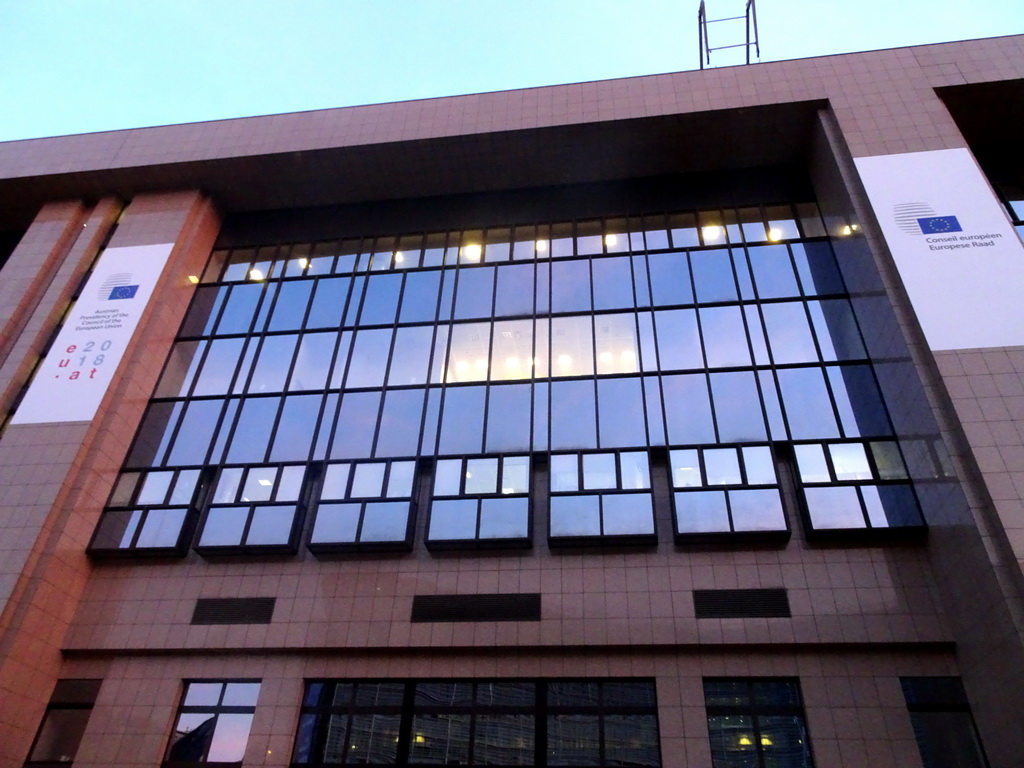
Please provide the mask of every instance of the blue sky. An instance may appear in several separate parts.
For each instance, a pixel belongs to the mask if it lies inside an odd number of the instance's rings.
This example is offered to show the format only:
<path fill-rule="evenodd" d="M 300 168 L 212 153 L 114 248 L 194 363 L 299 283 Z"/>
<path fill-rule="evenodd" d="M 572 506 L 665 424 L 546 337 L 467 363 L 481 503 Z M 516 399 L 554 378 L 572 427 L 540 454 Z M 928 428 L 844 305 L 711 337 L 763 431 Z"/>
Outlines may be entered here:
<path fill-rule="evenodd" d="M 394 101 L 694 69 L 698 68 L 697 0 L 259 0 L 0 0 L 0 140 L 7 140 Z M 1024 33 L 1024 1 L 1015 0 L 762 0 L 758 7 L 762 62 L 997 35 Z M 746 0 L 707 0 L 710 18 L 742 14 Z M 713 26 L 713 46 L 741 40 L 744 27 L 736 23 Z M 740 51 L 713 53 L 712 65 L 733 64 Z"/>

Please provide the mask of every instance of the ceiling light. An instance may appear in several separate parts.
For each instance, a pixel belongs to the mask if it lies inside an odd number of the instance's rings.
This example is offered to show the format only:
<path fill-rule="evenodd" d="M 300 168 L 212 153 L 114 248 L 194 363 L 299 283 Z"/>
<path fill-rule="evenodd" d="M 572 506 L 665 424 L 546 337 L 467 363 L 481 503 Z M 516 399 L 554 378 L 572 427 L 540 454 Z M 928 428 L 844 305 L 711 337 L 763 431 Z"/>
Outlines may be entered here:
<path fill-rule="evenodd" d="M 249 279 L 256 281 L 264 280 L 264 276 L 261 270 L 254 268 L 249 271 Z"/>
<path fill-rule="evenodd" d="M 194 275 L 190 275 L 189 274 L 188 279 L 192 284 L 198 284 L 200 280 L 198 276 Z"/>
<path fill-rule="evenodd" d="M 470 261 L 479 261 L 482 254 L 482 247 L 478 244 L 470 244 L 462 247 L 462 253 L 465 258 Z"/>
<path fill-rule="evenodd" d="M 548 244 L 546 240 L 537 240 L 535 243 L 535 247 L 537 252 L 547 252 Z"/>
<path fill-rule="evenodd" d="M 618 240 L 617 235 L 613 234 L 607 234 L 604 239 L 606 246 L 613 246 L 617 244 Z"/>
<path fill-rule="evenodd" d="M 716 241 L 722 236 L 724 231 L 722 227 L 715 225 L 702 227 L 702 235 L 705 242 Z"/>
<path fill-rule="evenodd" d="M 303 270 L 307 269 L 310 261 L 306 258 L 303 257 L 298 259 L 298 263 L 299 267 Z"/>
<path fill-rule="evenodd" d="M 404 263 L 404 255 L 401 251 L 397 251 L 394 255 L 394 259 L 396 263 Z"/>
<path fill-rule="evenodd" d="M 257 481 L 259 485 L 264 487 L 268 487 L 272 485 L 272 481 L 265 478 L 259 478 Z"/>
<path fill-rule="evenodd" d="M 840 235 L 847 236 L 852 234 L 852 228 L 848 225 L 840 228 Z"/>
<path fill-rule="evenodd" d="M 775 228 L 770 228 L 768 232 L 768 236 L 769 240 L 773 241 L 780 241 L 783 237 L 783 233 L 781 229 Z"/>

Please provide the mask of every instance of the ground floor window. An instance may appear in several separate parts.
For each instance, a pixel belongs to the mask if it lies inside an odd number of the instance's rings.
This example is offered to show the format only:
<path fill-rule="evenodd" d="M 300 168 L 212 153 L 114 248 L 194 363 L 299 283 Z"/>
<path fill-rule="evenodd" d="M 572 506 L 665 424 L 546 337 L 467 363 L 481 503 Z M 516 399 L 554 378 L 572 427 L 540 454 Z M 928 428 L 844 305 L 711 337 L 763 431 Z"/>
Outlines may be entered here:
<path fill-rule="evenodd" d="M 705 679 L 704 686 L 713 768 L 814 768 L 798 682 L 793 679 Z"/>
<path fill-rule="evenodd" d="M 173 729 L 164 764 L 165 768 L 203 764 L 215 764 L 223 766 L 240 766 L 244 756 L 261 682 L 250 680 L 229 681 L 217 680 L 195 680 L 186 682 L 183 698 Z"/>
<path fill-rule="evenodd" d="M 962 683 L 957 677 L 904 677 L 901 682 L 924 768 L 988 768 L 988 763 L 977 732 Z"/>
<path fill-rule="evenodd" d="M 582 766 L 661 766 L 654 682 L 649 680 L 515 680 L 312 680 L 307 682 L 292 764 L 305 766 L 354 765 Z"/>

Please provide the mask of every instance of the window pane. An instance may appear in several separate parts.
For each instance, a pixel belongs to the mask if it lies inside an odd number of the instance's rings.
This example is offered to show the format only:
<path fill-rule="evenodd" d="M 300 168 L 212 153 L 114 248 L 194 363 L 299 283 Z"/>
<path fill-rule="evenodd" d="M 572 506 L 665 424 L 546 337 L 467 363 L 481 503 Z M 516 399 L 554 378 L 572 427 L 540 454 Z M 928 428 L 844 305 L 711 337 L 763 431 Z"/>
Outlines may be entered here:
<path fill-rule="evenodd" d="M 776 474 L 770 448 L 766 446 L 759 447 L 744 447 L 742 451 L 744 466 L 746 473 L 746 482 L 751 485 L 772 484 L 776 483 Z"/>
<path fill-rule="evenodd" d="M 451 343 L 445 381 L 452 382 L 487 381 L 491 323 L 469 323 L 451 326 Z"/>
<path fill-rule="evenodd" d="M 231 463 L 260 462 L 265 460 L 272 427 L 276 417 L 281 398 L 251 398 L 244 402 L 231 442 L 227 457 Z M 177 443 L 182 441 L 180 436 Z"/>
<path fill-rule="evenodd" d="M 525 538 L 528 534 L 528 500 L 524 498 L 493 498 L 481 500 L 480 527 L 480 538 Z"/>
<path fill-rule="evenodd" d="M 406 537 L 409 518 L 409 502 L 389 502 L 367 503 L 365 507 L 363 526 L 360 537 L 362 542 L 372 542 L 403 541 Z"/>
<path fill-rule="evenodd" d="M 750 354 L 743 317 L 739 306 L 700 309 L 700 319 L 708 368 L 747 366 L 751 364 Z"/>
<path fill-rule="evenodd" d="M 551 322 L 551 372 L 554 377 L 589 375 L 594 374 L 594 359 L 591 317 L 587 316 L 553 318 Z"/>
<path fill-rule="evenodd" d="M 168 462 L 172 464 L 201 464 L 205 460 L 223 403 L 220 399 L 210 401 L 193 401 L 187 407 L 172 449 L 168 457 Z M 147 423 L 140 431 L 140 439 L 144 436 L 143 430 L 149 427 Z M 155 458 L 159 459 L 160 451 Z"/>
<path fill-rule="evenodd" d="M 529 476 L 530 462 L 528 456 L 513 456 L 504 458 L 502 472 L 501 493 L 510 494 L 527 493 L 529 489 Z"/>
<path fill-rule="evenodd" d="M 784 303 L 762 305 L 765 326 L 775 364 L 813 362 L 818 360 L 819 356 L 814 344 L 804 304 L 800 302 L 782 302 Z"/>
<path fill-rule="evenodd" d="M 475 765 L 534 765 L 534 717 L 530 715 L 488 715 L 476 717 L 473 753 Z"/>
<path fill-rule="evenodd" d="M 231 339 L 217 339 L 212 341 L 209 346 L 209 351 L 197 380 L 193 394 L 198 395 L 226 394 L 229 390 L 245 340 L 237 338 Z"/>
<path fill-rule="evenodd" d="M 433 494 L 437 496 L 460 495 L 461 489 L 463 460 L 459 459 L 451 459 L 447 460 L 439 460 L 436 465 L 434 487 Z"/>
<path fill-rule="evenodd" d="M 654 306 L 689 304 L 693 302 L 693 293 L 686 252 L 667 253 L 651 254 L 647 257 L 650 273 L 650 283 Z"/>
<path fill-rule="evenodd" d="M 321 543 L 355 543 L 361 507 L 357 504 L 321 504 L 317 512 L 316 521 L 311 537 L 310 542 L 314 544 Z"/>
<path fill-rule="evenodd" d="M 738 298 L 730 254 L 727 249 L 715 249 L 717 250 L 697 251 L 690 253 L 696 291 L 697 302 L 708 302 L 731 301 Z"/>
<path fill-rule="evenodd" d="M 268 331 L 294 330 L 300 327 L 304 318 L 312 287 L 311 281 L 287 281 L 280 285 L 268 326 Z"/>
<path fill-rule="evenodd" d="M 551 533 L 552 537 L 565 536 L 599 536 L 601 532 L 599 505 L 599 497 L 595 495 L 583 496 L 558 496 L 550 498 Z"/>
<path fill-rule="evenodd" d="M 788 250 L 783 244 L 774 246 L 758 246 L 748 248 L 748 253 L 759 298 L 763 299 L 799 296 L 799 290 Z"/>
<path fill-rule="evenodd" d="M 469 753 L 470 715 L 432 714 L 420 714 L 413 717 L 412 731 L 416 736 L 411 740 L 409 759 L 410 764 L 432 764 L 449 765 L 467 764 Z M 417 737 L 423 735 L 422 741 Z"/>
<path fill-rule="evenodd" d="M 493 345 L 491 352 L 490 376 L 492 381 L 525 379 L 529 379 L 533 374 L 533 321 L 529 320 L 500 321 L 494 324 Z"/>
<path fill-rule="evenodd" d="M 394 322 L 402 280 L 402 276 L 398 274 L 372 275 L 367 281 L 359 322 L 360 325 L 376 325 L 390 324 Z"/>
<path fill-rule="evenodd" d="M 375 456 L 382 457 L 415 455 L 420 436 L 425 390 L 393 390 L 386 393 L 377 444 L 375 450 Z"/>
<path fill-rule="evenodd" d="M 662 384 L 669 442 L 677 444 L 715 443 L 716 439 L 711 414 L 710 398 L 707 387 L 707 379 L 705 374 L 689 374 L 662 377 Z"/>
<path fill-rule="evenodd" d="M 48 761 L 70 763 L 74 758 L 88 722 L 92 710 L 84 709 L 49 709 L 46 714 L 35 745 L 29 757 L 30 761 Z"/>
<path fill-rule="evenodd" d="M 598 717 L 594 715 L 570 715 L 553 715 L 548 717 L 548 764 L 552 766 L 593 766 L 600 765 L 600 742 Z"/>
<path fill-rule="evenodd" d="M 550 464 L 551 482 L 551 488 L 552 492 L 565 491 L 579 491 L 579 473 L 578 456 L 574 454 L 552 455 Z"/>
<path fill-rule="evenodd" d="M 364 714 L 356 714 L 352 717 L 350 737 L 350 749 L 346 754 L 347 762 L 353 764 L 396 764 L 400 719 L 400 715 Z"/>
<path fill-rule="evenodd" d="M 333 445 L 331 449 L 331 458 L 364 458 L 369 456 L 377 423 L 377 418 L 381 397 L 379 392 L 346 393 L 343 398 L 337 420 Z"/>
<path fill-rule="evenodd" d="M 584 454 L 583 459 L 583 488 L 587 490 L 618 488 L 618 483 L 616 473 L 616 458 L 614 454 L 607 453 L 603 454 Z"/>
<path fill-rule="evenodd" d="M 531 385 L 527 384 L 494 386 L 490 387 L 487 416 L 486 451 L 497 452 L 513 450 L 528 450 L 530 446 L 531 416 Z"/>
<path fill-rule="evenodd" d="M 345 384 L 346 388 L 374 387 L 383 385 L 391 346 L 392 334 L 389 328 L 356 332 Z"/>
<path fill-rule="evenodd" d="M 865 528 L 865 522 L 856 487 L 812 487 L 804 490 L 806 500 L 813 528 L 820 529 Z"/>
<path fill-rule="evenodd" d="M 799 445 L 794 448 L 800 473 L 800 477 L 803 482 L 828 482 L 832 479 L 825 459 L 823 446 L 816 444 L 810 445 Z"/>
<path fill-rule="evenodd" d="M 705 471 L 708 485 L 729 485 L 738 484 L 742 482 L 736 449 L 727 448 L 725 449 L 709 449 L 704 451 Z"/>
<path fill-rule="evenodd" d="M 553 312 L 589 312 L 591 307 L 590 263 L 586 259 L 551 263 L 551 283 L 552 301 L 551 308 Z"/>
<path fill-rule="evenodd" d="M 437 312 L 438 298 L 441 275 L 441 271 L 430 271 L 407 274 L 402 301 L 400 316 L 400 323 L 434 321 Z"/>
<path fill-rule="evenodd" d="M 291 506 L 258 506 L 254 510 L 250 527 L 246 537 L 246 544 L 259 546 L 280 545 L 288 544 L 295 516 L 295 508 Z"/>
<path fill-rule="evenodd" d="M 498 469 L 498 461 L 495 457 L 486 459 L 470 459 L 466 461 L 465 494 L 488 494 L 495 493 L 497 489 Z"/>
<path fill-rule="evenodd" d="M 647 535 L 655 532 L 651 494 L 603 494 L 602 499 L 603 525 L 603 534 L 611 536 L 620 535 Z"/>
<path fill-rule="evenodd" d="M 758 489 L 754 490 L 733 490 L 728 492 L 734 530 L 739 531 L 760 531 L 785 530 L 786 524 L 780 495 L 778 489 Z"/>
<path fill-rule="evenodd" d="M 208 514 L 199 543 L 202 546 L 236 546 L 241 544 L 244 527 L 248 516 L 248 507 L 211 507 Z"/>
<path fill-rule="evenodd" d="M 655 313 L 655 325 L 657 332 L 657 342 L 659 357 L 660 370 L 688 369 L 693 368 L 697 369 L 705 367 L 702 354 L 695 309 L 659 311 Z"/>
<path fill-rule="evenodd" d="M 475 267 L 470 269 L 466 268 L 459 270 L 456 290 L 454 319 L 483 318 L 490 317 L 492 313 L 492 302 L 495 278 L 495 267 Z"/>
<path fill-rule="evenodd" d="M 702 485 L 702 481 L 697 450 L 674 450 L 670 452 L 670 459 L 673 487 L 679 488 L 692 487 L 698 487 Z"/>
<path fill-rule="evenodd" d="M 636 766 L 661 766 L 658 731 L 656 718 L 652 715 L 608 715 L 604 719 L 605 762 L 609 765 Z"/>
<path fill-rule="evenodd" d="M 282 391 L 290 368 L 296 345 L 298 339 L 297 335 L 290 335 L 265 337 L 259 351 L 259 355 L 247 388 L 250 393 L 273 392 Z"/>
<path fill-rule="evenodd" d="M 863 444 L 831 444 L 829 449 L 837 481 L 871 479 L 872 475 Z"/>
<path fill-rule="evenodd" d="M 300 343 L 291 378 L 288 385 L 288 391 L 324 389 L 338 337 L 337 333 L 314 333 L 304 335 Z M 338 363 L 344 366 L 344 358 Z"/>
<path fill-rule="evenodd" d="M 597 259 L 592 262 L 593 275 L 594 305 L 595 310 L 626 308 L 634 306 L 631 265 L 629 257 L 617 257 L 613 258 Z"/>
<path fill-rule="evenodd" d="M 636 336 L 636 319 L 634 313 L 620 313 L 616 314 L 595 316 L 595 337 L 597 357 L 597 374 L 633 373 L 638 370 L 638 348 Z"/>
<path fill-rule="evenodd" d="M 351 278 L 321 278 L 317 283 L 307 322 L 307 328 L 328 328 L 340 326 Z"/>
<path fill-rule="evenodd" d="M 499 267 L 497 271 L 497 292 L 494 311 L 495 316 L 523 315 L 533 313 L 534 281 L 534 264 L 518 264 Z"/>
<path fill-rule="evenodd" d="M 601 448 L 643 446 L 647 444 L 647 435 L 642 387 L 640 378 L 603 379 L 598 381 L 599 410 L 599 429 Z"/>
<path fill-rule="evenodd" d="M 386 495 L 391 498 L 402 498 L 412 496 L 413 481 L 415 476 L 415 462 L 411 461 L 404 462 L 392 462 L 388 479 Z"/>
<path fill-rule="evenodd" d="M 796 440 L 803 439 L 829 438 L 838 436 L 838 428 L 821 369 L 817 368 L 797 368 L 776 371 L 792 438 Z"/>
<path fill-rule="evenodd" d="M 362 463 L 356 465 L 350 493 L 350 497 L 354 498 L 377 497 L 381 496 L 385 469 L 386 465 L 382 463 Z"/>
<path fill-rule="evenodd" d="M 645 489 L 650 487 L 650 480 L 648 456 L 646 452 L 634 451 L 632 452 L 624 452 L 619 455 L 621 480 L 620 487 L 624 489 Z"/>
<path fill-rule="evenodd" d="M 481 386 L 453 387 L 448 389 L 444 399 L 439 452 L 443 454 L 467 454 L 480 453 L 482 444 L 486 387 Z"/>
<path fill-rule="evenodd" d="M 766 440 L 765 422 L 757 386 L 753 372 L 741 371 L 740 372 L 718 373 L 710 375 L 719 440 L 723 442 L 746 442 Z"/>
<path fill-rule="evenodd" d="M 476 538 L 476 530 L 478 501 L 474 499 L 456 499 L 451 500 L 435 500 L 431 506 L 430 519 L 428 538 L 434 541 Z"/>
<path fill-rule="evenodd" d="M 725 493 L 721 491 L 699 491 L 695 492 L 678 492 L 674 494 L 676 510 L 676 524 L 678 533 L 728 532 L 730 528 Z"/>
<path fill-rule="evenodd" d="M 551 449 L 584 448 L 596 447 L 596 431 L 594 385 L 592 380 L 553 382 L 551 386 Z"/>
<path fill-rule="evenodd" d="M 346 492 L 350 470 L 350 464 L 332 464 L 327 467 L 323 483 L 321 494 L 321 498 L 326 499 L 341 499 L 346 497 Z"/>
<path fill-rule="evenodd" d="M 427 370 L 433 334 L 433 328 L 426 326 L 421 327 L 399 328 L 395 334 L 394 352 L 388 377 L 388 384 L 392 386 L 423 384 L 427 382 Z"/>

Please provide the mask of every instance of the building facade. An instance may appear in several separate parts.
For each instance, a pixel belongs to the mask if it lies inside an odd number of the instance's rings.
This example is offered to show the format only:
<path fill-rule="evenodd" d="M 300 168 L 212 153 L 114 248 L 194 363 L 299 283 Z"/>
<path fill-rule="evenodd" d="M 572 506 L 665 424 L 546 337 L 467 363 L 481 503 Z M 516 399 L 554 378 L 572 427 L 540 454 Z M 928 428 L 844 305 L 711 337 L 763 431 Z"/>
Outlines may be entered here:
<path fill-rule="evenodd" d="M 1024 116 L 1024 36 L 499 93 L 0 144 L 0 276 L 0 394 L 6 419 L 0 442 L 0 607 L 0 766 L 303 765 L 1016 766 L 1024 679 L 1024 394 L 1024 160 L 1015 131 Z"/>

